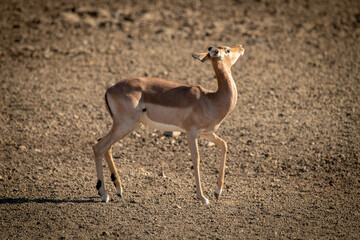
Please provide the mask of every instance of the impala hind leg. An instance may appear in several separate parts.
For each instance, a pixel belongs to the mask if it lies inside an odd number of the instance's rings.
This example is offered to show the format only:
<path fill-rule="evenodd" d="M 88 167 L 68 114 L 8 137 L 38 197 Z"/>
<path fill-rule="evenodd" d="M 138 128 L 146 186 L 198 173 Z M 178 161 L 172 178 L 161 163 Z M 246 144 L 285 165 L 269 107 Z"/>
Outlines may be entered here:
<path fill-rule="evenodd" d="M 109 202 L 109 197 L 106 193 L 104 185 L 103 173 L 102 162 L 104 155 L 106 159 L 111 172 L 118 180 L 118 182 L 114 181 L 117 188 L 117 192 L 120 196 L 121 192 L 121 185 L 119 177 L 114 163 L 112 158 L 110 149 L 113 144 L 123 138 L 130 133 L 137 127 L 138 121 L 129 121 L 134 124 L 124 124 L 120 125 L 120 124 L 114 122 L 113 126 L 110 132 L 104 137 L 100 139 L 98 143 L 93 146 L 93 151 L 94 151 L 97 176 L 98 181 L 97 182 L 96 188 L 99 194 L 102 198 L 102 202 Z M 123 122 L 129 122 L 128 120 Z"/>
<path fill-rule="evenodd" d="M 226 142 L 215 134 L 213 133 L 202 134 L 203 137 L 212 142 L 220 148 L 221 152 L 221 159 L 219 167 L 219 173 L 217 181 L 217 188 L 214 193 L 215 197 L 218 199 L 221 193 L 222 193 L 224 181 L 225 169 L 226 160 L 227 146 Z"/>
<path fill-rule="evenodd" d="M 204 197 L 201 185 L 200 172 L 200 159 L 199 155 L 198 146 L 197 131 L 191 131 L 187 133 L 187 138 L 190 151 L 194 169 L 195 180 L 196 186 L 196 190 L 197 198 L 205 205 L 209 204 L 209 200 L 205 197 Z"/>

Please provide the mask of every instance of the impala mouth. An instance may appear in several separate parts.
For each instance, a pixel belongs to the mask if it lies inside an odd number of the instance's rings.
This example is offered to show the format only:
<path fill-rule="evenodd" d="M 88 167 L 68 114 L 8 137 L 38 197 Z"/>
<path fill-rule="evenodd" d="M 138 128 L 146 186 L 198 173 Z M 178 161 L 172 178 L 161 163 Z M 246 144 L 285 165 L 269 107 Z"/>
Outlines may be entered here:
<path fill-rule="evenodd" d="M 210 56 L 213 57 L 221 57 L 221 52 L 217 49 L 212 49 L 210 52 Z"/>

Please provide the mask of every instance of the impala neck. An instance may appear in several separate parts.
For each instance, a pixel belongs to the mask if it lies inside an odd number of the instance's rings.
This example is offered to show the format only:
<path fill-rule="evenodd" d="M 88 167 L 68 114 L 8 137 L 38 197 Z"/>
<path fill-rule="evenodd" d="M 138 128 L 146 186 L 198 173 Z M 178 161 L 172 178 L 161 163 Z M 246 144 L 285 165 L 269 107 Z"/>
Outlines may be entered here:
<path fill-rule="evenodd" d="M 214 61 L 212 62 L 218 83 L 218 88 L 217 92 L 227 92 L 237 97 L 237 91 L 236 86 L 231 73 L 230 67 L 227 66 L 224 62 L 220 61 Z"/>
<path fill-rule="evenodd" d="M 236 104 L 237 100 L 237 89 L 234 81 L 232 77 L 230 68 L 227 64 L 222 61 L 218 61 L 214 60 L 216 61 L 212 61 L 213 66 L 216 76 L 218 83 L 218 89 L 216 93 L 217 99 L 216 97 L 216 102 L 221 103 L 221 110 L 219 111 L 223 112 L 224 116 L 222 117 L 224 117 L 231 112 L 234 108 Z"/>

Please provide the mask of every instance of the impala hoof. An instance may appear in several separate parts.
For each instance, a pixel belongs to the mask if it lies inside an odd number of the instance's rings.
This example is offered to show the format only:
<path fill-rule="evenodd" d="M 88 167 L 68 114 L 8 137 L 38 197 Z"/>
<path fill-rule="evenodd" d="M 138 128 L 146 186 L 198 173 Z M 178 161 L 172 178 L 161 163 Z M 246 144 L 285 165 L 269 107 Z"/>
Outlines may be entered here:
<path fill-rule="evenodd" d="M 203 198 L 205 199 L 202 199 L 202 204 L 205 205 L 209 205 L 210 203 L 208 199 L 207 198 Z"/>
<path fill-rule="evenodd" d="M 216 198 L 218 200 L 222 191 L 221 189 L 217 189 L 214 191 L 214 195 Z"/>
<path fill-rule="evenodd" d="M 104 195 L 103 197 L 102 195 L 102 202 L 106 202 L 105 203 L 109 202 L 110 198 L 108 195 Z"/>
<path fill-rule="evenodd" d="M 121 199 L 123 196 L 123 190 L 121 187 L 119 191 L 117 188 L 116 195 L 119 196 Z"/>

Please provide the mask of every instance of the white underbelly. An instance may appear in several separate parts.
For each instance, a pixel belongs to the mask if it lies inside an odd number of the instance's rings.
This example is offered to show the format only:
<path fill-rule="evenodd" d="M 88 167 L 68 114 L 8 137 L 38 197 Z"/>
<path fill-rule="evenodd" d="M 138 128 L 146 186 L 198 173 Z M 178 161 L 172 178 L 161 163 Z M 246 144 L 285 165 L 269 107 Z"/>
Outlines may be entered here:
<path fill-rule="evenodd" d="M 147 116 L 146 112 L 142 114 L 140 121 L 144 124 L 159 130 L 166 131 L 177 131 L 184 132 L 184 129 L 183 129 L 179 127 L 174 125 L 161 123 L 153 121 Z"/>

